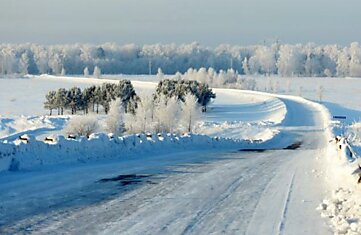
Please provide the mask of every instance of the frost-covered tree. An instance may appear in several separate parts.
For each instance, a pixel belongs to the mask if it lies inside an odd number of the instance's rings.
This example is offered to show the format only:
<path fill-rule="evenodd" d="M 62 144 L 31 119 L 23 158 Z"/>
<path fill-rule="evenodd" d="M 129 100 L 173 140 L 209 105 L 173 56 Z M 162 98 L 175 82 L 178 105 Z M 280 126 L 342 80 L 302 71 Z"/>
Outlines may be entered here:
<path fill-rule="evenodd" d="M 94 69 L 93 76 L 96 78 L 100 78 L 101 76 L 101 69 L 97 66 L 95 66 Z"/>
<path fill-rule="evenodd" d="M 161 96 L 156 106 L 154 116 L 155 114 L 156 127 L 156 131 L 159 132 L 166 132 L 171 133 L 173 132 L 178 128 L 175 126 L 177 122 L 178 124 L 179 110 L 179 105 L 178 100 L 174 97 L 168 98 L 164 96 Z"/>
<path fill-rule="evenodd" d="M 158 68 L 157 73 L 157 79 L 160 80 L 164 79 L 164 74 L 161 68 Z"/>
<path fill-rule="evenodd" d="M 337 73 L 337 76 L 342 77 L 344 77 L 349 76 L 350 66 L 350 61 L 351 59 L 346 48 L 344 48 L 339 54 L 337 60 L 337 65 L 336 69 Z"/>
<path fill-rule="evenodd" d="M 268 75 L 271 74 L 276 73 L 276 52 L 273 47 L 259 46 L 255 51 L 254 55 L 249 59 L 248 66 L 244 68 L 248 69 L 249 68 L 251 74 L 264 74 Z"/>
<path fill-rule="evenodd" d="M 155 117 L 155 105 L 153 97 L 148 95 L 144 95 L 142 96 L 141 96 L 134 113 L 130 113 L 130 115 L 128 115 L 128 125 L 129 123 L 128 130 L 132 133 L 140 133 L 153 132 L 155 129 L 155 121 L 154 123 Z"/>
<path fill-rule="evenodd" d="M 29 57 L 27 53 L 23 53 L 21 56 L 19 64 L 20 73 L 23 74 L 27 74 L 29 73 L 28 69 L 29 67 L 29 63 L 30 61 Z"/>
<path fill-rule="evenodd" d="M 66 75 L 66 71 L 64 67 L 63 67 L 61 71 L 61 76 L 65 76 Z"/>
<path fill-rule="evenodd" d="M 248 58 L 246 57 L 245 57 L 242 63 L 242 67 L 245 74 L 248 75 L 250 74 L 250 71 L 248 62 Z"/>
<path fill-rule="evenodd" d="M 358 43 L 354 42 L 355 43 L 351 43 L 350 50 L 350 62 L 349 66 L 350 76 L 355 77 L 361 77 L 361 48 L 360 48 Z"/>
<path fill-rule="evenodd" d="M 159 44 L 138 46 L 133 44 L 123 45 L 117 45 L 113 43 L 106 43 L 99 45 L 80 44 L 66 45 L 50 45 L 46 46 L 33 44 L 0 44 L 0 74 L 26 73 L 32 74 L 45 73 L 60 74 L 63 67 L 68 74 L 84 74 L 84 68 L 101 68 L 103 74 L 149 74 L 149 61 L 152 61 L 152 68 L 162 68 L 166 74 L 185 73 L 191 68 L 198 72 L 192 76 L 200 81 L 214 84 L 210 80 L 216 76 L 204 73 L 212 67 L 218 74 L 222 69 L 225 73 L 230 67 L 238 74 L 278 74 L 282 76 L 330 76 L 359 76 L 360 70 L 359 45 L 352 43 L 349 47 L 343 48 L 336 45 L 323 45 L 319 46 L 314 44 L 296 45 L 279 44 L 247 46 L 231 45 L 222 44 L 213 49 L 195 43 L 178 45 L 172 44 Z M 178 74 L 175 78 L 180 78 Z"/>
<path fill-rule="evenodd" d="M 110 104 L 110 108 L 107 116 L 106 121 L 107 130 L 117 136 L 118 136 L 122 135 L 125 131 L 124 117 L 125 113 L 124 108 L 120 99 L 119 98 L 115 100 L 113 100 Z"/>
<path fill-rule="evenodd" d="M 83 71 L 84 77 L 89 77 L 89 71 L 88 67 L 85 67 Z"/>
<path fill-rule="evenodd" d="M 281 76 L 299 76 L 303 74 L 304 74 L 304 64 L 305 56 L 306 55 L 302 54 L 301 49 L 299 45 L 295 46 L 289 45 L 282 45 L 280 48 L 279 54 L 280 54 L 279 58 L 277 62 L 278 72 Z"/>
<path fill-rule="evenodd" d="M 92 134 L 99 130 L 99 126 L 98 121 L 96 117 L 94 116 L 88 115 L 86 116 L 76 116 L 70 119 L 65 129 L 67 135 L 72 135 L 84 136 L 88 137 Z"/>
<path fill-rule="evenodd" d="M 200 116 L 200 110 L 198 102 L 196 97 L 189 93 L 185 96 L 185 100 L 183 104 L 182 102 L 181 109 L 181 122 L 183 126 L 184 126 L 186 131 L 191 132 L 192 132 L 195 125 L 198 120 L 199 120 Z"/>
<path fill-rule="evenodd" d="M 51 69 L 53 74 L 60 74 L 61 72 L 62 66 L 63 68 L 62 64 L 62 61 L 60 55 L 57 53 L 54 54 L 54 55 L 50 57 L 49 61 L 49 65 Z"/>

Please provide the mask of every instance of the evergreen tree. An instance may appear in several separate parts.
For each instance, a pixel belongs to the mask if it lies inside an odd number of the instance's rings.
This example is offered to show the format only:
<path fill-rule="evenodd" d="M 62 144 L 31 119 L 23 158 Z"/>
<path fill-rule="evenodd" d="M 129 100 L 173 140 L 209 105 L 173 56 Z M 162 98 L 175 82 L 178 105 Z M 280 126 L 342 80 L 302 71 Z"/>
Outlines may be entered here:
<path fill-rule="evenodd" d="M 71 114 L 76 114 L 77 110 L 81 109 L 82 105 L 82 94 L 81 89 L 77 87 L 73 87 L 68 91 L 67 96 L 68 101 L 67 103 L 71 110 Z"/>
<path fill-rule="evenodd" d="M 56 92 L 54 91 L 49 91 L 47 95 L 46 96 L 46 100 L 44 104 L 44 108 L 49 109 L 49 114 L 51 117 L 52 113 L 52 110 L 56 108 Z"/>
<path fill-rule="evenodd" d="M 64 108 L 68 106 L 67 92 L 66 89 L 62 88 L 61 88 L 57 90 L 56 95 L 56 107 L 58 110 L 58 115 L 63 115 L 64 111 Z"/>

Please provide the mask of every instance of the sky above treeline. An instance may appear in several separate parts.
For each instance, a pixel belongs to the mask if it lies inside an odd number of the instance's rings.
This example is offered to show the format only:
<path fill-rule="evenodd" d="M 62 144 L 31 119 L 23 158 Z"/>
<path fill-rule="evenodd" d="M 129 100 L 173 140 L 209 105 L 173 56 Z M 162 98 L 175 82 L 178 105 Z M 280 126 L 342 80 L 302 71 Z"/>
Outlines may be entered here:
<path fill-rule="evenodd" d="M 243 45 L 261 44 L 265 42 L 268 44 L 278 40 L 282 43 L 301 43 L 314 42 L 318 44 L 334 44 L 347 45 L 351 42 L 360 41 L 361 35 L 360 25 L 361 21 L 361 0 L 208 0 L 0 0 L 0 43 L 22 43 L 29 42 L 43 44 L 87 43 L 98 44 L 106 42 L 114 42 L 120 44 L 134 43 L 138 44 L 169 43 L 188 43 L 196 41 L 204 45 L 212 47 L 223 43 Z"/>

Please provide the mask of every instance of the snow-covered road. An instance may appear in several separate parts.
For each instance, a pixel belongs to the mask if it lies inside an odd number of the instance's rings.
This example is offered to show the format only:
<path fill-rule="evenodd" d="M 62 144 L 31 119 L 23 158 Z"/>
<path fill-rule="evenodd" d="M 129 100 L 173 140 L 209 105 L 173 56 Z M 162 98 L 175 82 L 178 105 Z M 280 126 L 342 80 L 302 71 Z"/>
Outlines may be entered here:
<path fill-rule="evenodd" d="M 25 233 L 80 234 L 102 233 L 107 234 L 289 234 L 330 234 L 331 232 L 316 210 L 325 193 L 324 179 L 320 176 L 323 171 L 322 159 L 326 153 L 327 136 L 324 130 L 324 119 L 321 112 L 312 105 L 295 99 L 281 98 L 286 105 L 288 112 L 280 127 L 286 137 L 293 138 L 293 142 L 302 142 L 301 147 L 295 150 L 275 150 L 260 152 L 209 153 L 205 152 L 178 154 L 143 160 L 145 162 L 131 161 L 99 165 L 90 165 L 69 169 L 45 169 L 40 173 L 29 172 L 13 175 L 6 175 L 1 178 L 0 231 L 5 234 Z M 115 177 L 119 175 L 118 179 L 100 182 L 103 178 Z"/>

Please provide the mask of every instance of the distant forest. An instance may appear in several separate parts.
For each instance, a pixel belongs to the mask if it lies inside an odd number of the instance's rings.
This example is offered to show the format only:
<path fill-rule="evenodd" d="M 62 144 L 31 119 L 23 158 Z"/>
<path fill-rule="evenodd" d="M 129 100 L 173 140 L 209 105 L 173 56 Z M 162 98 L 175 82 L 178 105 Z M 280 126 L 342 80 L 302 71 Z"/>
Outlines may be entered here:
<path fill-rule="evenodd" d="M 255 74 L 264 75 L 296 76 L 339 77 L 361 77 L 361 48 L 358 43 L 353 43 L 347 47 L 343 47 L 336 45 L 316 45 L 311 43 L 303 45 L 299 44 L 293 45 L 276 43 L 269 45 L 242 46 L 220 45 L 215 48 L 209 48 L 195 43 L 178 45 L 174 44 L 159 44 L 138 46 L 133 44 L 125 45 L 107 43 L 100 45 L 77 44 L 67 45 L 52 45 L 48 46 L 33 44 L 0 44 L 0 75 L 15 74 L 69 74 L 76 75 L 93 73 L 94 68 L 99 68 L 103 74 L 156 74 L 159 68 L 166 74 L 184 73 L 189 69 L 212 68 L 216 71 L 227 70 L 232 68 L 240 74 L 251 75 Z"/>

